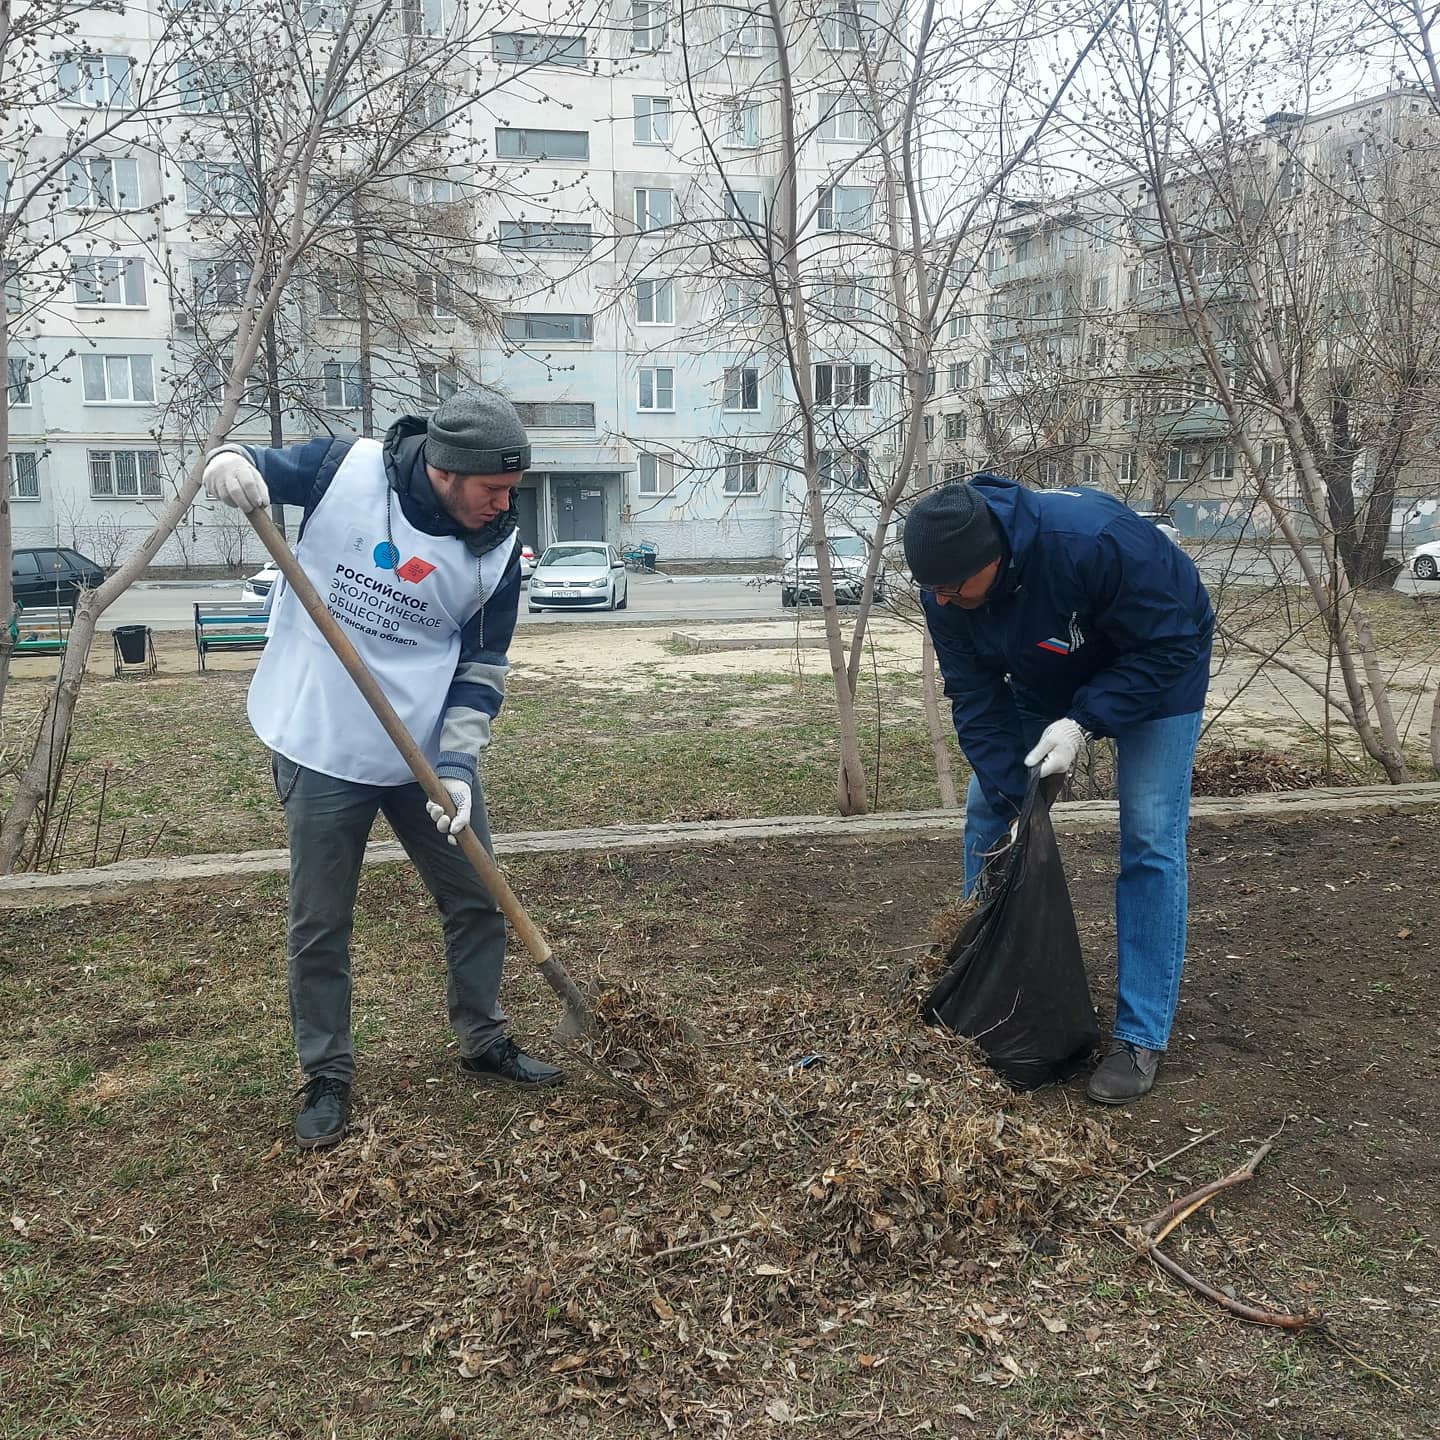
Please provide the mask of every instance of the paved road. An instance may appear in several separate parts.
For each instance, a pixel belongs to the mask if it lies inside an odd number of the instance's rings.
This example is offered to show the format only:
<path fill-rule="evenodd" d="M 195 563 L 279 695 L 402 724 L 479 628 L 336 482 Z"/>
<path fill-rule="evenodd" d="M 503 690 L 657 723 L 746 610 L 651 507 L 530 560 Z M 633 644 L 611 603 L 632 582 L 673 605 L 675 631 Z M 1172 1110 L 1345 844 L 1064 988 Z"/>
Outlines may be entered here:
<path fill-rule="evenodd" d="M 630 606 L 623 612 L 529 614 L 523 601 L 519 618 L 522 625 L 551 625 L 559 623 L 615 624 L 714 620 L 727 622 L 778 618 L 790 612 L 782 611 L 778 585 L 735 576 L 688 576 L 671 579 L 662 576 L 630 575 Z M 194 602 L 240 601 L 240 581 L 196 585 L 154 584 L 136 586 L 119 599 L 100 621 L 102 630 L 123 624 L 146 623 L 157 631 L 183 631 L 192 628 Z M 1232 583 L 1273 583 L 1278 574 L 1291 584 L 1301 578 L 1293 557 L 1276 550 L 1256 548 L 1238 551 L 1217 548 L 1196 553 L 1202 575 L 1212 587 L 1226 577 Z M 1408 573 L 1398 579 L 1395 589 L 1404 594 L 1427 594 L 1440 598 L 1440 582 L 1421 582 Z"/>
<path fill-rule="evenodd" d="M 559 623 L 630 624 L 655 621 L 742 620 L 777 618 L 782 614 L 778 585 L 757 585 L 739 576 L 685 577 L 671 581 L 659 576 L 630 575 L 629 608 L 619 612 L 592 612 L 583 614 L 549 611 L 531 615 L 522 599 L 519 620 L 522 625 L 547 625 Z M 101 619 L 101 630 L 125 624 L 147 624 L 156 631 L 188 631 L 193 625 L 193 604 L 241 601 L 241 581 L 186 585 L 158 584 L 136 586 L 118 599 Z"/>

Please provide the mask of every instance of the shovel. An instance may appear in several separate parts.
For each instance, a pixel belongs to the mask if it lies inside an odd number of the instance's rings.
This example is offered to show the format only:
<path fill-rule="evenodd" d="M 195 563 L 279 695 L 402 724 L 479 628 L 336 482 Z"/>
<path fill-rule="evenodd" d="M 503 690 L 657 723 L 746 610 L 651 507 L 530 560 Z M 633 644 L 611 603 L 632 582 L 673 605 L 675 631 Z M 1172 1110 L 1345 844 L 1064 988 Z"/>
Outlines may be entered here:
<path fill-rule="evenodd" d="M 427 796 L 451 816 L 456 812 L 448 792 L 337 621 L 325 605 L 265 509 L 248 511 L 250 522 L 293 591 L 400 752 Z M 454 838 L 528 951 L 543 977 L 565 1007 L 558 1033 L 573 1039 L 592 1030 L 594 1019 L 589 1005 L 470 826 Z"/>

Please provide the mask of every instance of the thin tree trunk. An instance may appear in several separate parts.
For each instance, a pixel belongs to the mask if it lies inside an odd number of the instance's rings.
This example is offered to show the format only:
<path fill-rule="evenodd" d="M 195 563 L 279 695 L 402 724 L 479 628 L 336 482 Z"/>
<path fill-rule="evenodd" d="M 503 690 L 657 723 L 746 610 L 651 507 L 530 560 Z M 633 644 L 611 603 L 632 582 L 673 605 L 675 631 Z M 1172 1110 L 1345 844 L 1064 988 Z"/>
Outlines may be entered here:
<path fill-rule="evenodd" d="M 927 624 L 922 629 L 922 676 L 924 709 L 934 760 L 942 808 L 951 809 L 960 808 L 951 762 L 949 747 L 949 729 L 941 715 L 936 684 L 936 658 L 932 639 Z"/>
<path fill-rule="evenodd" d="M 367 283 L 364 228 L 357 198 L 354 230 L 356 287 L 359 353 L 358 367 L 361 396 L 361 435 L 372 438 L 374 432 L 373 370 L 371 352 L 373 340 Z"/>
<path fill-rule="evenodd" d="M 790 367 L 801 412 L 808 516 L 816 555 L 826 638 L 837 707 L 840 749 L 837 779 L 837 806 L 842 815 L 865 814 L 868 807 L 867 782 L 859 749 L 858 728 L 834 588 L 819 480 L 808 320 L 797 246 L 799 228 L 796 178 L 799 149 L 795 128 L 798 109 L 780 0 L 769 0 L 770 23 L 775 41 L 780 83 L 780 107 L 784 152 L 790 161 L 783 169 L 776 200 L 776 213 L 785 226 L 787 238 L 783 259 L 790 295 L 792 322 Z"/>
<path fill-rule="evenodd" d="M 5 247 L 0 243 L 0 375 L 4 382 L 4 391 L 0 398 L 0 715 L 3 711 L 15 641 L 11 628 L 16 613 L 12 579 L 13 530 L 10 494 L 13 472 L 10 448 L 9 360 L 8 298 L 5 293 Z"/>
<path fill-rule="evenodd" d="M 1429 743 L 1429 750 L 1432 767 L 1437 779 L 1440 779 L 1440 681 L 1437 681 L 1430 722 Z"/>

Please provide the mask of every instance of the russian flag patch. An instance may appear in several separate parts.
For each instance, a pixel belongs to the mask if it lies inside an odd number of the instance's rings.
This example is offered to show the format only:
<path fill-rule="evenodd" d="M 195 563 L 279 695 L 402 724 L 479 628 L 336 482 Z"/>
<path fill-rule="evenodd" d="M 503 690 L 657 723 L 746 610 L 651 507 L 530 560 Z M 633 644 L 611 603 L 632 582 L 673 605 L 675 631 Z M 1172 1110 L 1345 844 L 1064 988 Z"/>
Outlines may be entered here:
<path fill-rule="evenodd" d="M 1052 637 L 1037 643 L 1039 648 L 1048 652 L 1063 655 L 1071 654 L 1071 646 L 1068 642 Z"/>

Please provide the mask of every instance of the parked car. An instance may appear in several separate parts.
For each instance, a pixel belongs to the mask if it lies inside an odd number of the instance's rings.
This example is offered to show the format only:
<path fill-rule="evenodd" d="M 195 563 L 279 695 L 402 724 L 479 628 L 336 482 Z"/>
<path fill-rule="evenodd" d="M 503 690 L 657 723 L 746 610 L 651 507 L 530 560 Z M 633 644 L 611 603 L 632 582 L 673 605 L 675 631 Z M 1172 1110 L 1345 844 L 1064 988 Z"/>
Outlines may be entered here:
<path fill-rule="evenodd" d="M 280 575 L 279 567 L 271 560 L 258 572 L 247 578 L 242 589 L 242 602 L 247 603 L 263 604 L 267 603 L 272 590 Z"/>
<path fill-rule="evenodd" d="M 830 536 L 829 547 L 832 578 L 838 603 L 859 603 L 869 558 L 869 544 L 863 537 L 856 535 Z M 806 547 L 786 559 L 782 571 L 781 605 L 788 608 L 803 602 L 820 603 L 819 565 L 813 547 Z M 883 558 L 875 581 L 875 600 L 883 600 L 887 573 Z"/>
<path fill-rule="evenodd" d="M 522 543 L 520 551 L 520 563 L 522 584 L 530 580 L 536 567 L 536 557 L 533 548 L 527 543 Z"/>
<path fill-rule="evenodd" d="M 550 545 L 542 554 L 530 579 L 528 608 L 531 613 L 547 608 L 620 610 L 628 606 L 628 581 L 624 564 L 615 548 L 602 541 L 569 541 Z"/>
<path fill-rule="evenodd" d="M 106 573 L 104 567 L 72 549 L 60 547 L 16 548 L 12 553 L 12 586 L 16 603 L 28 608 L 77 605 L 81 589 L 95 589 L 103 582 Z"/>
<path fill-rule="evenodd" d="M 1408 560 L 1409 567 L 1416 578 L 1426 580 L 1435 580 L 1440 577 L 1440 540 L 1415 546 L 1411 551 Z"/>
<path fill-rule="evenodd" d="M 1179 543 L 1181 538 L 1181 534 L 1172 517 L 1169 513 L 1161 511 L 1140 511 L 1140 516 L 1153 522 L 1159 530 L 1174 542 Z"/>

